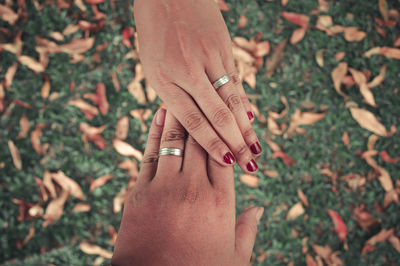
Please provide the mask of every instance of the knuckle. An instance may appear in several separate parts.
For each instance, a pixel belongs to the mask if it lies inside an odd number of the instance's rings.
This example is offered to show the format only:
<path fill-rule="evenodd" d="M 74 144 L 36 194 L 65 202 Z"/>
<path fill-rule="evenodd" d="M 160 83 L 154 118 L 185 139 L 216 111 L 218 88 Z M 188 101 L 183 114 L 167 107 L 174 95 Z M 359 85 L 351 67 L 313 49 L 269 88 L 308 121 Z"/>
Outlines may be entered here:
<path fill-rule="evenodd" d="M 225 102 L 229 109 L 233 112 L 237 111 L 241 106 L 241 101 L 240 97 L 236 94 L 232 94 L 228 96 Z"/>
<path fill-rule="evenodd" d="M 208 153 L 212 152 L 216 152 L 221 149 L 222 149 L 223 143 L 220 139 L 216 137 L 217 138 L 214 138 L 209 141 L 208 142 L 206 146 L 207 150 L 210 152 Z"/>
<path fill-rule="evenodd" d="M 216 207 L 223 207 L 228 205 L 229 201 L 228 202 L 228 197 L 226 192 L 219 189 L 218 190 L 216 189 L 215 197 L 214 198 L 214 202 Z"/>
<path fill-rule="evenodd" d="M 231 123 L 232 123 L 233 120 L 232 115 L 229 109 L 225 107 L 223 107 L 217 109 L 212 116 L 212 118 L 213 124 L 219 127 L 223 127 Z"/>
<path fill-rule="evenodd" d="M 244 132 L 242 132 L 243 137 L 246 139 L 251 139 L 255 137 L 255 133 L 253 129 L 253 128 L 250 127 L 246 129 L 245 128 Z"/>
<path fill-rule="evenodd" d="M 189 131 L 195 131 L 199 129 L 203 124 L 205 121 L 201 114 L 198 112 L 192 112 L 185 115 L 183 120 L 185 125 L 185 128 Z"/>
<path fill-rule="evenodd" d="M 151 152 L 149 153 L 144 155 L 142 162 L 143 163 L 153 163 L 158 162 L 159 156 L 158 157 L 158 152 Z"/>
<path fill-rule="evenodd" d="M 175 128 L 174 128 L 167 130 L 164 134 L 162 142 L 167 142 L 179 140 L 184 140 L 185 138 L 185 134 L 181 129 Z"/>
<path fill-rule="evenodd" d="M 161 133 L 150 133 L 148 136 L 148 140 L 154 142 L 152 143 L 157 142 L 161 140 Z"/>
<path fill-rule="evenodd" d="M 180 198 L 181 202 L 189 204 L 193 204 L 199 201 L 201 194 L 201 193 L 198 186 L 193 184 L 189 184 L 180 194 Z"/>
<path fill-rule="evenodd" d="M 240 157 L 241 156 L 242 156 L 249 152 L 249 150 L 247 146 L 248 145 L 243 144 L 241 145 L 237 148 L 235 150 L 235 154 Z"/>

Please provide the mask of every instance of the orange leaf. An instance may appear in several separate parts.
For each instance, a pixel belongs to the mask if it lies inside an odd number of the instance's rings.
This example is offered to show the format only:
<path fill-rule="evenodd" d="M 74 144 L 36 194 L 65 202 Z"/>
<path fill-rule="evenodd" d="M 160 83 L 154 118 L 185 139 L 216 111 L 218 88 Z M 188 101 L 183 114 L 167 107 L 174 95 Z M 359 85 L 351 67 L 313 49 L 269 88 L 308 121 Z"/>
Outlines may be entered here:
<path fill-rule="evenodd" d="M 305 210 L 302 205 L 301 202 L 298 202 L 290 208 L 287 214 L 286 219 L 287 220 L 295 219 L 299 216 L 305 213 Z"/>
<path fill-rule="evenodd" d="M 40 73 L 45 71 L 45 67 L 39 62 L 35 59 L 31 57 L 27 56 L 21 56 L 19 57 L 18 58 L 18 62 L 24 65 L 25 65 L 36 73 Z"/>
<path fill-rule="evenodd" d="M 10 67 L 8 69 L 4 77 L 4 86 L 7 88 L 9 88 L 12 83 L 12 81 L 17 70 L 18 66 L 17 62 Z"/>
<path fill-rule="evenodd" d="M 283 58 L 284 50 L 286 46 L 287 42 L 287 40 L 285 39 L 276 46 L 273 50 L 271 55 L 267 58 L 266 63 L 266 77 L 269 78 L 272 76 L 279 65 Z"/>
<path fill-rule="evenodd" d="M 367 79 L 364 73 L 352 68 L 348 68 L 351 73 L 355 81 L 359 87 L 362 95 L 367 104 L 372 105 L 370 106 L 376 107 L 376 103 L 375 102 L 374 97 L 370 89 L 367 84 Z"/>
<path fill-rule="evenodd" d="M 72 210 L 72 212 L 86 212 L 90 211 L 91 207 L 89 204 L 80 202 L 76 204 Z"/>
<path fill-rule="evenodd" d="M 400 157 L 395 158 L 391 158 L 387 152 L 388 151 L 382 151 L 381 150 L 380 155 L 383 161 L 384 160 L 386 162 L 393 163 L 397 163 L 398 160 L 400 160 Z"/>
<path fill-rule="evenodd" d="M 307 207 L 309 207 L 309 203 L 306 196 L 301 189 L 298 189 L 298 196 L 303 204 Z"/>
<path fill-rule="evenodd" d="M 306 265 L 309 266 L 318 266 L 318 265 L 315 261 L 312 256 L 307 253 L 306 256 Z"/>
<path fill-rule="evenodd" d="M 130 39 L 134 34 L 133 29 L 134 28 L 124 28 L 122 31 L 122 43 L 129 48 L 133 47 L 132 46 Z"/>
<path fill-rule="evenodd" d="M 12 157 L 14 166 L 19 170 L 23 169 L 22 168 L 22 164 L 20 155 L 19 151 L 13 142 L 14 141 L 9 140 L 8 142 L 8 146 Z"/>
<path fill-rule="evenodd" d="M 383 206 L 385 209 L 388 206 L 393 202 L 397 204 L 399 201 L 398 195 L 397 191 L 392 189 L 392 190 L 385 193 L 384 201 Z"/>
<path fill-rule="evenodd" d="M 366 33 L 362 31 L 358 30 L 358 28 L 354 27 L 345 27 L 344 30 L 344 37 L 346 41 L 353 42 L 360 41 L 366 37 Z"/>
<path fill-rule="evenodd" d="M 295 114 L 294 112 L 291 116 L 291 121 L 287 133 L 290 137 L 292 135 L 297 127 L 301 125 L 310 125 L 315 123 L 322 119 L 323 119 L 326 114 L 327 113 L 318 113 L 306 112 L 302 112 L 298 109 L 296 109 Z"/>
<path fill-rule="evenodd" d="M 299 42 L 304 38 L 307 28 L 306 27 L 302 27 L 297 29 L 292 33 L 290 40 L 290 43 L 293 44 L 295 44 Z"/>
<path fill-rule="evenodd" d="M 351 115 L 352 115 L 354 119 L 358 122 L 361 127 L 370 131 L 380 136 L 389 136 L 393 133 L 391 132 L 387 132 L 385 128 L 377 119 L 374 114 L 364 109 L 357 108 L 353 107 L 354 108 L 350 108 Z"/>
<path fill-rule="evenodd" d="M 143 87 L 140 82 L 138 82 L 134 80 L 132 80 L 128 85 L 128 90 L 136 99 L 139 103 L 144 104 L 146 103 L 146 97 L 144 92 Z"/>
<path fill-rule="evenodd" d="M 112 252 L 93 244 L 92 244 L 84 241 L 79 244 L 79 247 L 84 253 L 89 254 L 99 255 L 100 256 L 107 259 L 111 259 L 113 254 Z"/>
<path fill-rule="evenodd" d="M 59 46 L 59 51 L 64 52 L 68 54 L 78 54 L 83 53 L 91 49 L 93 46 L 95 39 L 93 38 L 82 38 L 84 39 L 80 39 L 72 41 L 69 43 L 62 45 Z"/>
<path fill-rule="evenodd" d="M 244 184 L 251 187 L 256 188 L 258 187 L 259 178 L 255 176 L 246 174 L 244 174 L 240 176 L 240 181 Z"/>
<path fill-rule="evenodd" d="M 216 1 L 218 5 L 220 10 L 223 11 L 229 11 L 230 9 L 227 5 L 225 1 L 223 0 L 214 0 Z"/>
<path fill-rule="evenodd" d="M 21 117 L 21 118 L 19 123 L 21 131 L 17 137 L 17 139 L 24 138 L 28 135 L 29 130 L 30 126 L 30 123 L 28 119 L 24 113 Z"/>
<path fill-rule="evenodd" d="M 113 202 L 113 212 L 116 213 L 120 212 L 124 203 L 124 198 L 127 191 L 127 190 L 124 186 L 119 193 L 114 197 Z"/>
<path fill-rule="evenodd" d="M 102 3 L 106 1 L 107 0 L 85 0 L 86 3 L 94 5 Z"/>
<path fill-rule="evenodd" d="M 104 84 L 105 83 L 99 82 L 97 85 L 96 91 L 97 99 L 97 104 L 99 107 L 100 111 L 103 116 L 107 114 L 109 109 L 109 105 L 106 96 L 106 88 Z"/>
<path fill-rule="evenodd" d="M 70 191 L 66 190 L 63 189 L 59 197 L 52 200 L 48 205 L 46 209 L 45 213 L 43 217 L 46 221 L 43 223 L 43 227 L 45 227 L 49 224 L 54 222 L 54 220 L 59 218 L 62 216 L 64 205 L 68 198 L 70 194 Z"/>
<path fill-rule="evenodd" d="M 48 75 L 44 75 L 44 83 L 41 90 L 41 94 L 42 98 L 47 98 L 49 96 L 50 90 L 50 79 Z"/>
<path fill-rule="evenodd" d="M 256 47 L 254 54 L 257 57 L 262 57 L 267 55 L 270 51 L 270 43 L 268 41 L 264 41 L 257 44 Z"/>
<path fill-rule="evenodd" d="M 52 178 L 51 173 L 47 170 L 44 171 L 43 179 L 43 183 L 46 188 L 50 193 L 50 195 L 54 198 L 56 198 L 57 197 L 56 190 L 54 183 L 52 182 Z"/>
<path fill-rule="evenodd" d="M 288 166 L 295 166 L 296 164 L 296 163 L 290 156 L 285 153 L 281 151 L 277 151 L 272 154 L 271 158 L 275 158 L 279 157 L 283 159 L 284 163 Z"/>
<path fill-rule="evenodd" d="M 104 175 L 91 181 L 90 188 L 90 192 L 91 192 L 97 188 L 104 185 L 107 182 L 112 178 L 113 178 L 113 175 L 111 174 L 106 174 L 108 175 Z"/>
<path fill-rule="evenodd" d="M 126 139 L 128 134 L 129 128 L 129 117 L 127 116 L 125 116 L 120 119 L 119 120 L 117 124 L 116 129 L 115 135 L 117 139 L 124 140 Z"/>
<path fill-rule="evenodd" d="M 113 141 L 113 145 L 117 152 L 125 156 L 132 156 L 141 161 L 143 157 L 143 154 L 138 150 L 134 148 L 129 144 L 125 142 L 118 139 L 114 139 Z"/>
<path fill-rule="evenodd" d="M 336 61 L 340 61 L 345 57 L 346 53 L 344 52 L 337 52 L 336 54 L 335 52 L 335 57 Z"/>
<path fill-rule="evenodd" d="M 342 140 L 346 147 L 347 146 L 349 149 L 350 147 L 349 140 L 349 136 L 347 132 L 344 132 L 342 136 Z"/>
<path fill-rule="evenodd" d="M 70 100 L 68 103 L 68 105 L 75 106 L 77 107 L 88 116 L 88 119 L 90 119 L 97 115 L 99 112 L 97 108 L 89 104 L 81 99 L 78 99 L 74 100 Z"/>
<path fill-rule="evenodd" d="M 52 173 L 51 175 L 53 180 L 57 182 L 63 189 L 63 190 L 68 191 L 75 197 L 79 199 L 84 200 L 85 198 L 84 194 L 81 188 L 77 182 L 64 174 L 60 169 L 57 173 Z"/>
<path fill-rule="evenodd" d="M 332 210 L 328 209 L 328 212 L 335 226 L 335 229 L 338 236 L 341 241 L 345 241 L 347 236 L 347 229 L 345 224 L 342 219 L 338 213 Z"/>
<path fill-rule="evenodd" d="M 10 25 L 14 25 L 15 23 L 18 19 L 18 14 L 13 11 L 12 9 L 5 5 L 0 4 L 0 16 L 2 20 L 7 21 Z"/>
<path fill-rule="evenodd" d="M 48 148 L 44 145 L 41 145 L 41 134 L 42 136 L 41 130 L 47 126 L 46 124 L 38 124 L 34 127 L 36 128 L 31 132 L 31 138 L 30 136 L 32 146 L 37 153 L 38 155 L 43 154 L 46 152 L 46 148 Z"/>
<path fill-rule="evenodd" d="M 371 88 L 375 87 L 379 85 L 384 81 L 386 72 L 386 67 L 384 64 L 380 69 L 380 73 L 370 82 L 367 84 L 369 88 Z"/>
<path fill-rule="evenodd" d="M 80 131 L 84 132 L 86 134 L 90 135 L 101 134 L 104 130 L 106 127 L 106 125 L 99 127 L 95 127 L 91 126 L 85 122 L 81 122 L 80 125 Z"/>
<path fill-rule="evenodd" d="M 28 233 L 24 239 L 22 244 L 24 245 L 22 246 L 26 245 L 29 241 L 35 234 L 35 227 L 32 225 L 31 225 L 29 230 Z"/>
<path fill-rule="evenodd" d="M 396 251 L 400 253 L 400 239 L 394 235 L 391 235 L 388 239 L 388 240 L 396 250 Z"/>
<path fill-rule="evenodd" d="M 242 28 L 246 27 L 248 20 L 246 16 L 242 14 L 241 14 L 239 18 L 238 27 L 238 28 Z"/>
<path fill-rule="evenodd" d="M 348 68 L 348 66 L 346 62 L 342 62 L 332 71 L 331 76 L 334 83 L 334 87 L 335 89 L 340 95 L 344 96 L 346 95 L 342 92 L 340 87 L 343 80 L 347 72 Z"/>
<path fill-rule="evenodd" d="M 388 23 L 389 19 L 388 6 L 386 0 L 379 0 L 378 3 L 379 10 L 386 24 Z"/>
<path fill-rule="evenodd" d="M 285 18 L 287 20 L 295 24 L 301 26 L 299 27 L 308 28 L 309 18 L 308 16 L 292 12 L 280 12 L 281 16 Z"/>
<path fill-rule="evenodd" d="M 381 54 L 389 58 L 396 59 L 400 60 L 400 49 L 396 48 L 388 47 L 382 47 L 380 50 L 380 54 Z"/>

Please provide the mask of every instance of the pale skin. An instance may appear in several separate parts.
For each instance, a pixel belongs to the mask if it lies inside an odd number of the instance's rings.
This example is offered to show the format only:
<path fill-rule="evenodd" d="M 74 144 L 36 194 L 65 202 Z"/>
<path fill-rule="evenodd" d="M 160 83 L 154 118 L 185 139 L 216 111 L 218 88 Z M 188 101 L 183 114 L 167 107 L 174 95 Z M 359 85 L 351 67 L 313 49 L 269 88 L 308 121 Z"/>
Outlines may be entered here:
<path fill-rule="evenodd" d="M 232 164 L 236 161 L 243 170 L 249 173 L 257 171 L 258 167 L 254 158 L 261 153 L 261 147 L 251 124 L 253 117 L 248 99 L 241 83 L 238 79 L 232 53 L 231 40 L 223 18 L 214 0 L 134 0 L 134 13 L 139 39 L 139 54 L 147 79 L 171 112 L 195 140 L 219 163 L 225 165 Z M 231 81 L 216 90 L 211 84 L 224 75 L 228 75 L 232 77 Z"/>
<path fill-rule="evenodd" d="M 207 265 L 229 266 L 242 265 L 249 265 L 257 231 L 257 225 L 263 213 L 263 208 L 259 207 L 250 208 L 241 214 L 235 223 L 235 197 L 233 167 L 219 164 L 190 136 L 172 114 L 160 108 L 153 120 L 149 133 L 149 137 L 138 179 L 125 204 L 122 220 L 111 264 L 115 266 L 124 265 L 168 265 L 181 266 L 194 265 L 198 266 Z M 176 147 L 184 150 L 184 157 L 165 155 L 158 157 L 158 150 L 163 147 Z"/>

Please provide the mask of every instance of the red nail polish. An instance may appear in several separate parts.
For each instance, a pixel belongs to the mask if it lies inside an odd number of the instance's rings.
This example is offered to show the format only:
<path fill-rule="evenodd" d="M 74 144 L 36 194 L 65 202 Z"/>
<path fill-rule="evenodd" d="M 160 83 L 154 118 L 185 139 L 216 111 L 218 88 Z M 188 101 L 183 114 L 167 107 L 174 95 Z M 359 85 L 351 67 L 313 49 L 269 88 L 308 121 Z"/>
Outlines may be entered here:
<path fill-rule="evenodd" d="M 247 113 L 249 120 L 252 120 L 254 117 L 253 112 L 249 112 L 251 111 L 247 112 Z"/>
<path fill-rule="evenodd" d="M 251 162 L 250 160 L 246 166 L 248 171 L 253 172 L 255 172 L 258 168 L 258 166 L 254 160 L 252 158 Z"/>
<path fill-rule="evenodd" d="M 253 143 L 251 146 L 250 144 L 250 148 L 253 154 L 258 154 L 262 152 L 262 149 L 259 143 L 260 142 L 255 142 L 257 143 Z"/>
<path fill-rule="evenodd" d="M 235 161 L 235 159 L 232 153 L 230 152 L 229 152 L 225 154 L 223 158 L 225 163 L 229 164 L 233 164 Z"/>

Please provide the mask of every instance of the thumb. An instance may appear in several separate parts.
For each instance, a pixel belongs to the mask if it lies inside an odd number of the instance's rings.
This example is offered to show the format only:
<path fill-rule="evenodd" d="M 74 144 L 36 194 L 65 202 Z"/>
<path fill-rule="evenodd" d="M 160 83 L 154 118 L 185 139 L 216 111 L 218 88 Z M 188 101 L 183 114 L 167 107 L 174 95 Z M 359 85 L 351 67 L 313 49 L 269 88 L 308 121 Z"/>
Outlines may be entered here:
<path fill-rule="evenodd" d="M 254 207 L 249 209 L 244 212 L 238 217 L 235 230 L 236 232 L 235 247 L 237 255 L 241 258 L 248 260 L 250 259 L 255 242 L 257 231 L 257 225 L 260 220 L 265 208 L 260 207 Z"/>

